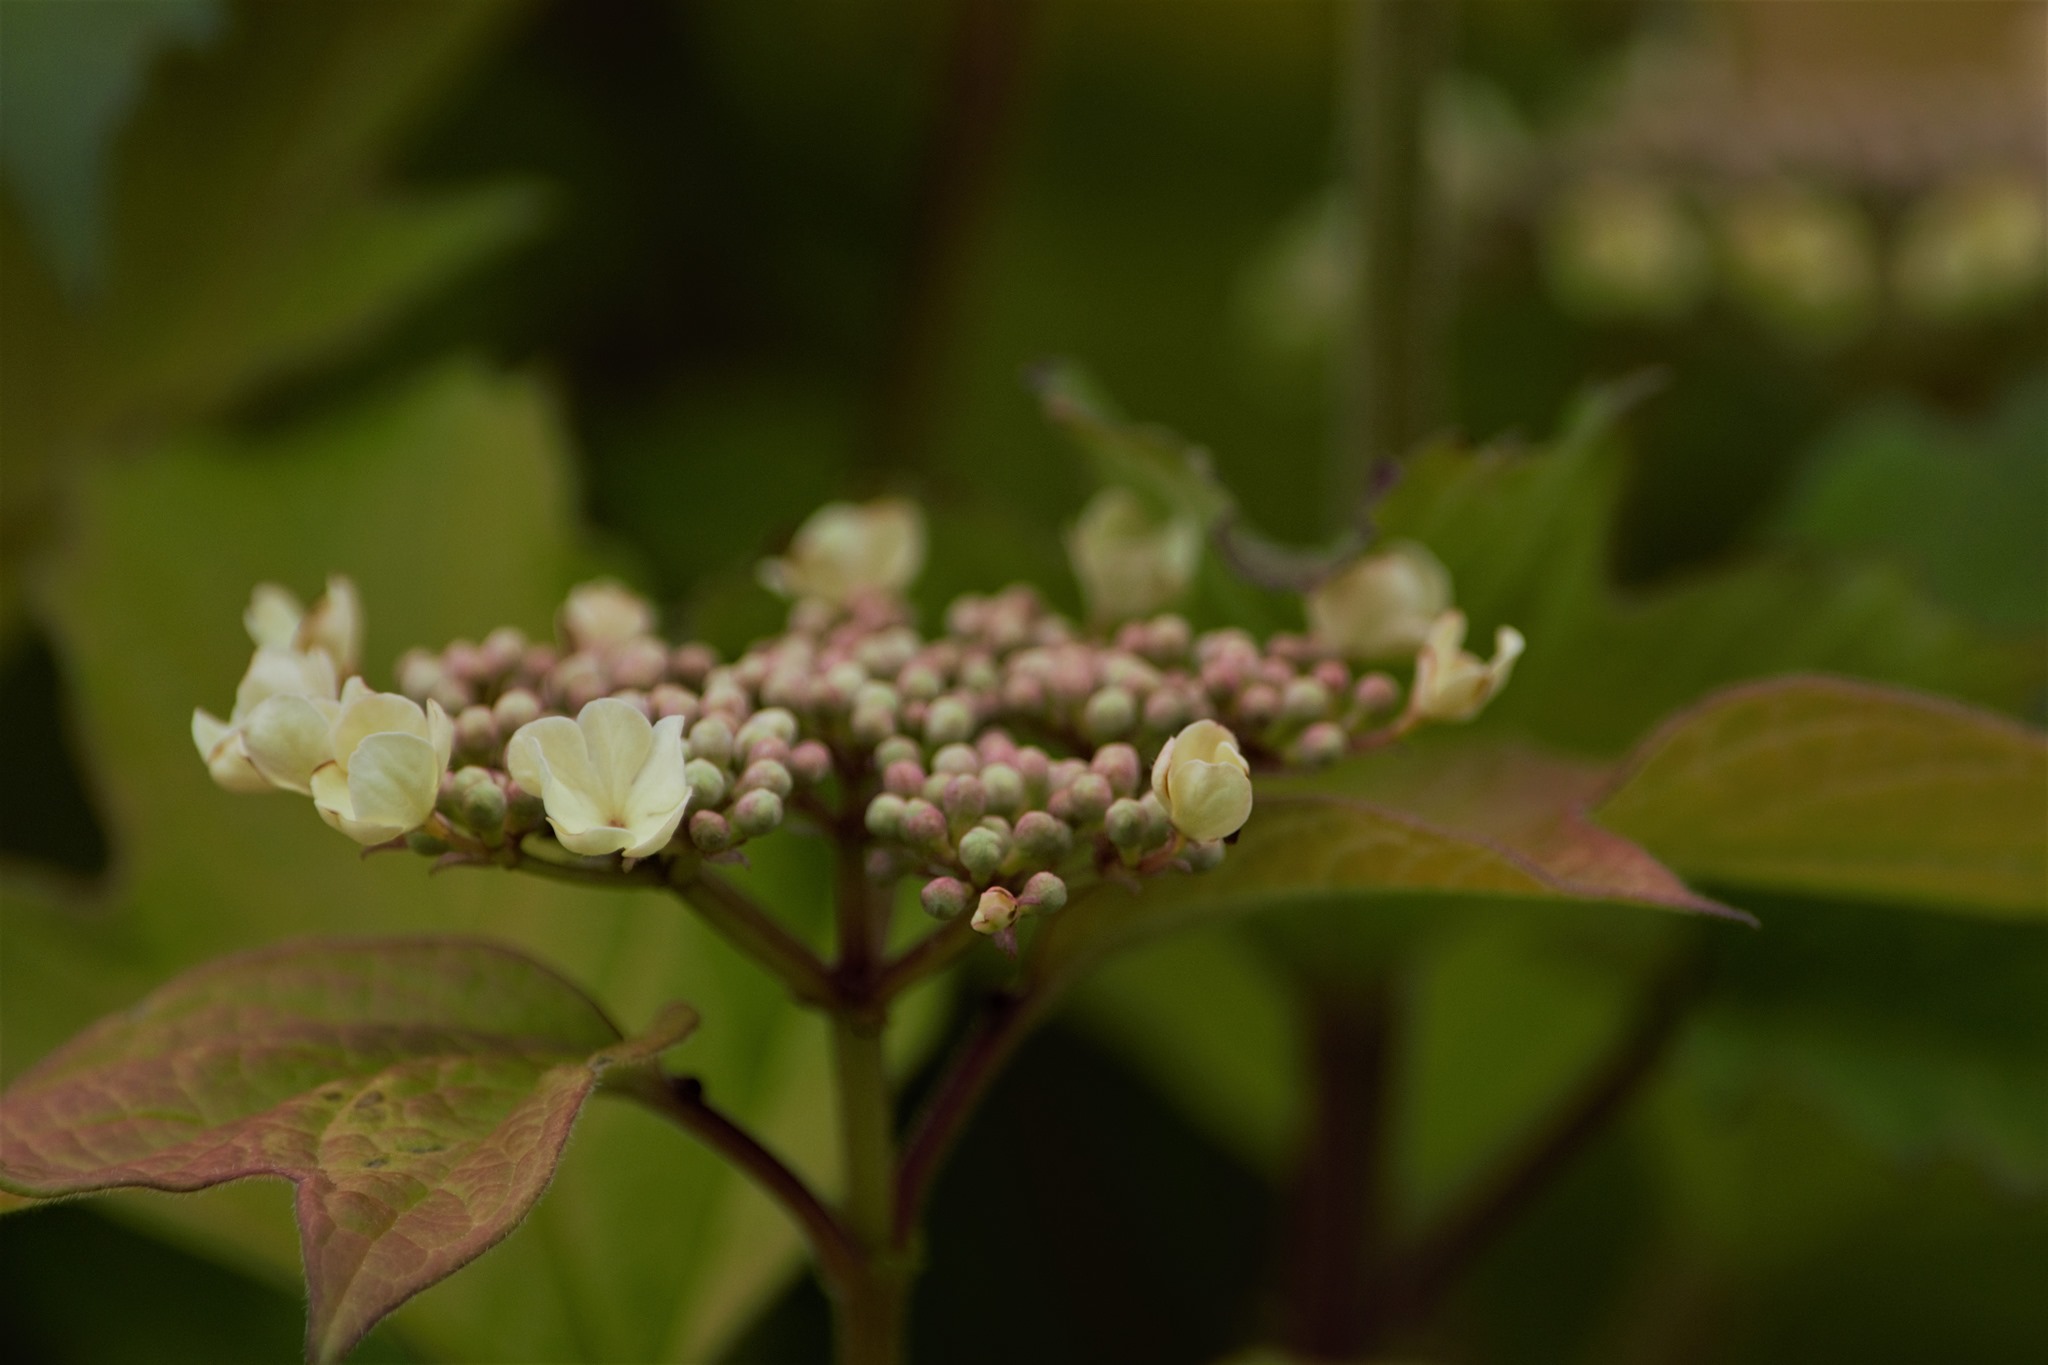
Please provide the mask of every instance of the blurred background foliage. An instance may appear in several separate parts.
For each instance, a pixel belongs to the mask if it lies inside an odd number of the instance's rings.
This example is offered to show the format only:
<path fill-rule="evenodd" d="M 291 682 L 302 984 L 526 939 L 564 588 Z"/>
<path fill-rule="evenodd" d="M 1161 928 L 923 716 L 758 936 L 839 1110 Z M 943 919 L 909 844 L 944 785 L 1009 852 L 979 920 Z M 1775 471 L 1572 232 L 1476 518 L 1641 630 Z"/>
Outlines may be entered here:
<path fill-rule="evenodd" d="M 1027 364 L 1075 355 L 1133 412 L 1199 438 L 1254 525 L 1297 543 L 1334 533 L 1332 347 L 1350 281 L 1336 168 L 1339 6 L 908 0 L 893 5 L 442 1 L 4 0 L 0 20 L 0 696 L 8 702 L 0 1014 L 7 1074 L 190 961 L 309 930 L 457 926 L 513 939 L 560 963 L 630 1024 L 679 993 L 705 1014 L 694 1061 L 718 1095 L 828 1185 L 822 1039 L 713 938 L 662 903 L 354 860 L 299 808 L 226 807 L 186 745 L 189 707 L 219 704 L 240 660 L 235 616 L 252 581 L 355 574 L 370 606 L 370 660 L 510 622 L 538 633 L 563 587 L 597 568 L 626 574 L 665 605 L 669 625 L 734 648 L 781 619 L 751 569 L 819 501 L 887 489 L 915 492 L 934 515 L 923 605 L 1025 577 L 1074 606 L 1059 538 L 1093 484 L 1021 382 Z M 2039 722 L 2048 665 L 2048 247 L 2043 247 L 2044 9 L 2039 3 L 1463 0 L 1427 144 L 1450 216 L 1455 309 L 1439 399 L 1447 430 L 1524 449 L 1568 427 L 1586 385 L 1655 370 L 1661 384 L 1613 431 L 1530 458 L 1424 458 L 1379 509 L 1385 527 L 1436 547 L 1479 626 L 1521 624 L 1533 649 L 1486 726 L 1605 758 L 1712 685 L 1812 666 L 1936 690 Z M 938 1191 L 914 1333 L 920 1360 L 1205 1362 L 1275 1336 L 1286 1317 L 1296 1164 L 1320 1094 L 1308 1037 L 1319 1002 L 1401 964 L 1393 1221 L 1420 1226 L 1608 1053 L 1678 942 L 1708 963 L 1665 1066 L 1456 1291 L 1424 1353 L 1440 1360 L 2030 1360 L 2048 1353 L 2048 943 L 2040 922 L 1747 892 L 1765 931 L 1460 903 L 1333 919 L 1308 912 L 1167 940 L 1106 967 L 1003 1081 Z M 596 1113 L 523 1234 L 403 1311 L 357 1358 L 806 1361 L 824 1357 L 824 1306 L 773 1211 L 697 1152 L 631 1114 Z M 132 1196 L 0 1221 L 0 1341 L 17 1361 L 286 1360 L 297 1351 L 296 1260 L 281 1188 L 235 1187 L 184 1201 Z M 799 844 L 757 869 L 792 916 L 820 902 L 817 852 Z M 925 998 L 897 1060 L 912 1073 L 959 1021 Z M 1279 600 L 1208 595 L 1197 618 L 1251 610 L 1290 625 Z"/>

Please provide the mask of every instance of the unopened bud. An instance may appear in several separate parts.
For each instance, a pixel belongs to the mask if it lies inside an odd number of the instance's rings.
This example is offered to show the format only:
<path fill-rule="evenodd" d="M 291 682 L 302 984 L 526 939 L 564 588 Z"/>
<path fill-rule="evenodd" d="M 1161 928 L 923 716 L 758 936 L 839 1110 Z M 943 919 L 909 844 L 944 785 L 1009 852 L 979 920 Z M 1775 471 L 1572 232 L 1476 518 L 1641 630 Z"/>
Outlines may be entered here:
<path fill-rule="evenodd" d="M 1011 764 L 1017 770 L 1025 785 L 1025 801 L 1028 806 L 1042 803 L 1050 790 L 1050 760 L 1044 751 L 1034 746 L 1029 746 L 1019 750 Z"/>
<path fill-rule="evenodd" d="M 1019 905 L 1047 914 L 1056 913 L 1066 905 L 1069 889 L 1060 877 L 1050 872 L 1040 872 L 1032 876 L 1025 884 Z"/>
<path fill-rule="evenodd" d="M 453 814 L 461 824 L 484 840 L 488 846 L 502 842 L 507 811 L 506 796 L 493 773 L 481 767 L 465 767 L 455 774 L 452 797 Z"/>
<path fill-rule="evenodd" d="M 428 832 L 424 827 L 412 831 L 404 836 L 406 845 L 409 850 L 422 856 L 437 857 L 451 851 L 448 841 Z"/>
<path fill-rule="evenodd" d="M 1298 677 L 1286 684 L 1281 696 L 1281 717 L 1292 724 L 1305 724 L 1320 720 L 1327 714 L 1330 703 L 1330 692 L 1321 682 L 1309 677 Z"/>
<path fill-rule="evenodd" d="M 758 788 L 747 792 L 734 803 L 730 810 L 731 823 L 736 832 L 746 838 L 757 838 L 774 830 L 783 821 L 784 809 L 781 797 L 773 790 Z"/>
<path fill-rule="evenodd" d="M 508 805 L 506 824 L 509 830 L 520 832 L 536 829 L 542 824 L 545 815 L 543 798 L 537 793 L 528 793 L 513 783 L 507 791 Z"/>
<path fill-rule="evenodd" d="M 689 754 L 725 768 L 730 765 L 734 756 L 734 737 L 732 727 L 722 715 L 708 715 L 689 730 L 687 742 Z"/>
<path fill-rule="evenodd" d="M 794 782 L 789 770 L 782 764 L 769 759 L 762 759 L 750 763 L 742 774 L 737 789 L 742 793 L 761 791 L 772 792 L 780 800 L 787 798 L 793 790 Z"/>
<path fill-rule="evenodd" d="M 504 626 L 490 631 L 479 647 L 479 662 L 486 677 L 499 678 L 511 673 L 520 667 L 529 644 L 523 632 L 514 627 Z"/>
<path fill-rule="evenodd" d="M 1008 840 L 998 833 L 987 828 L 977 827 L 966 832 L 960 839 L 958 846 L 960 862 L 969 872 L 976 884 L 985 884 L 991 880 L 1010 850 Z"/>
<path fill-rule="evenodd" d="M 701 810 L 690 815 L 688 823 L 689 838 L 695 847 L 705 853 L 719 853 L 731 847 L 734 841 L 734 832 L 726 817 L 715 811 Z"/>
<path fill-rule="evenodd" d="M 972 928 L 982 934 L 991 935 L 1012 927 L 1019 916 L 1017 901 L 1012 893 L 1002 887 L 990 887 L 981 894 L 971 921 Z"/>
<path fill-rule="evenodd" d="M 1270 724 L 1279 716 L 1281 698 L 1277 689 L 1267 682 L 1256 682 L 1247 686 L 1239 693 L 1236 703 L 1237 716 L 1246 725 L 1255 730 Z"/>
<path fill-rule="evenodd" d="M 474 705 L 464 708 L 456 717 L 454 723 L 454 746 L 457 752 L 475 758 L 486 758 L 496 749 L 499 739 L 499 731 L 491 708 Z"/>
<path fill-rule="evenodd" d="M 714 675 L 707 683 L 701 695 L 702 706 L 706 713 L 721 713 L 728 717 L 734 725 L 744 722 L 751 709 L 751 701 L 744 687 L 732 677 Z"/>
<path fill-rule="evenodd" d="M 874 797 L 866 808 L 864 820 L 866 828 L 870 834 L 879 839 L 896 839 L 902 836 L 902 823 L 906 808 L 906 801 L 902 796 L 887 791 Z"/>
<path fill-rule="evenodd" d="M 1068 826 L 1045 811 L 1026 811 L 1015 823 L 1013 836 L 1016 850 L 1027 866 L 1048 869 L 1055 867 L 1068 855 L 1072 845 L 1072 831 Z"/>
<path fill-rule="evenodd" d="M 944 690 L 944 677 L 927 662 L 912 662 L 901 671 L 897 678 L 897 686 L 903 696 L 915 700 L 932 701 Z"/>
<path fill-rule="evenodd" d="M 883 785 L 886 791 L 905 798 L 917 796 L 922 793 L 928 776 L 921 765 L 913 760 L 899 760 L 888 765 L 883 774 Z"/>
<path fill-rule="evenodd" d="M 701 687 L 705 679 L 718 664 L 718 652 L 703 643 L 689 643 L 678 647 L 670 656 L 669 671 L 676 681 L 693 688 Z"/>
<path fill-rule="evenodd" d="M 749 765 L 766 761 L 788 766 L 790 755 L 790 746 L 782 740 L 773 736 L 758 739 L 742 749 L 743 764 Z"/>
<path fill-rule="evenodd" d="M 795 716 L 786 709 L 771 707 L 754 713 L 738 730 L 735 740 L 740 749 L 748 750 L 764 739 L 776 739 L 787 745 L 796 743 L 799 728 Z"/>
<path fill-rule="evenodd" d="M 492 707 L 492 716 L 501 734 L 508 735 L 539 717 L 542 709 L 538 696 L 526 688 L 513 688 L 500 695 Z"/>
<path fill-rule="evenodd" d="M 1347 738 L 1342 728 L 1333 722 L 1323 721 L 1308 726 L 1293 742 L 1289 755 L 1292 761 L 1303 766 L 1316 767 L 1324 766 L 1343 757 L 1347 748 Z"/>
<path fill-rule="evenodd" d="M 830 750 L 822 741 L 806 740 L 798 743 L 790 749 L 787 765 L 797 781 L 807 787 L 815 787 L 825 782 L 833 773 L 833 758 Z"/>
<path fill-rule="evenodd" d="M 1089 772 L 1079 776 L 1065 792 L 1072 822 L 1081 826 L 1092 825 L 1101 821 L 1115 797 L 1109 782 L 1098 773 Z"/>
<path fill-rule="evenodd" d="M 849 729 L 855 741 L 865 746 L 876 746 L 897 732 L 897 716 L 894 708 L 881 706 L 864 706 L 855 710 L 850 718 Z"/>
<path fill-rule="evenodd" d="M 1149 825 L 1144 809 L 1137 800 L 1126 797 L 1114 801 L 1105 813 L 1103 821 L 1105 834 L 1118 849 L 1128 852 L 1135 852 L 1144 848 Z"/>
<path fill-rule="evenodd" d="M 947 823 L 945 815 L 934 804 L 921 798 L 913 798 L 907 801 L 899 823 L 899 837 L 903 843 L 915 849 L 935 854 L 945 851 L 947 836 Z"/>
<path fill-rule="evenodd" d="M 406 652 L 397 663 L 397 678 L 399 689 L 403 694 L 417 701 L 424 701 L 442 680 L 442 668 L 438 656 L 424 649 L 414 649 Z"/>
<path fill-rule="evenodd" d="M 1400 698 L 1400 686 L 1388 673 L 1375 671 L 1360 678 L 1352 689 L 1352 700 L 1355 707 L 1366 716 L 1386 713 L 1396 705 Z"/>
<path fill-rule="evenodd" d="M 874 747 L 874 762 L 877 768 L 884 771 L 899 762 L 908 762 L 921 767 L 923 755 L 922 747 L 914 739 L 904 735 L 892 735 Z"/>
<path fill-rule="evenodd" d="M 1185 726 L 1193 717 L 1193 710 L 1186 696 L 1180 688 L 1168 685 L 1157 689 L 1147 697 L 1143 709 L 1143 720 L 1146 728 L 1154 731 L 1174 732 Z"/>
<path fill-rule="evenodd" d="M 684 777 L 690 792 L 689 802 L 690 808 L 699 812 L 716 808 L 724 804 L 729 785 L 729 780 L 725 768 L 705 758 L 693 757 L 685 764 Z"/>
<path fill-rule="evenodd" d="M 1041 678 L 1020 674 L 1012 674 L 1004 680 L 1001 691 L 1003 705 L 1012 711 L 1029 715 L 1041 713 L 1045 708 L 1047 697 L 1045 685 Z"/>
<path fill-rule="evenodd" d="M 1153 663 L 1162 666 L 1177 665 L 1186 659 L 1192 644 L 1192 631 L 1188 621 L 1177 615 L 1167 614 L 1156 617 L 1147 624 L 1139 651 Z"/>
<path fill-rule="evenodd" d="M 926 883 L 920 893 L 920 901 L 927 914 L 942 921 L 957 918 L 975 898 L 973 890 L 963 882 L 951 877 L 937 877 Z"/>
<path fill-rule="evenodd" d="M 1190 843 L 1183 851 L 1182 858 L 1190 870 L 1197 873 L 1212 870 L 1224 860 L 1226 849 L 1222 840 Z"/>
<path fill-rule="evenodd" d="M 1025 802 L 1025 786 L 1022 776 L 1009 763 L 993 762 L 982 769 L 980 779 L 987 797 L 987 806 L 991 812 L 1013 818 L 1023 809 Z"/>
<path fill-rule="evenodd" d="M 617 684 L 642 690 L 650 688 L 663 679 L 668 663 L 668 651 L 660 640 L 643 636 L 622 642 L 609 654 L 607 662 L 610 673 Z"/>
<path fill-rule="evenodd" d="M 1136 703 L 1130 692 L 1121 686 L 1109 686 L 1096 691 L 1086 702 L 1081 721 L 1082 732 L 1093 742 L 1100 743 L 1114 739 L 1129 732 L 1135 725 L 1137 717 Z"/>
<path fill-rule="evenodd" d="M 1090 760 L 1090 769 L 1107 781 L 1113 794 L 1118 797 L 1131 797 L 1138 791 L 1143 775 L 1142 765 L 1136 749 L 1125 743 L 1104 744 Z"/>
<path fill-rule="evenodd" d="M 933 757 L 932 772 L 950 776 L 978 774 L 981 766 L 980 757 L 973 747 L 963 743 L 953 743 L 942 746 Z"/>
<path fill-rule="evenodd" d="M 979 778 L 971 775 L 959 775 L 946 778 L 941 800 L 941 807 L 945 812 L 949 826 L 956 833 L 974 825 L 987 813 L 986 793 Z"/>
<path fill-rule="evenodd" d="M 924 720 L 924 736 L 927 743 L 936 746 L 965 742 L 971 737 L 974 723 L 973 708 L 964 698 L 950 694 L 936 699 L 931 703 Z"/>
<path fill-rule="evenodd" d="M 1148 791 L 1138 800 L 1146 821 L 1144 838 L 1140 847 L 1147 850 L 1163 846 L 1172 836 L 1172 827 L 1170 815 L 1156 793 Z"/>

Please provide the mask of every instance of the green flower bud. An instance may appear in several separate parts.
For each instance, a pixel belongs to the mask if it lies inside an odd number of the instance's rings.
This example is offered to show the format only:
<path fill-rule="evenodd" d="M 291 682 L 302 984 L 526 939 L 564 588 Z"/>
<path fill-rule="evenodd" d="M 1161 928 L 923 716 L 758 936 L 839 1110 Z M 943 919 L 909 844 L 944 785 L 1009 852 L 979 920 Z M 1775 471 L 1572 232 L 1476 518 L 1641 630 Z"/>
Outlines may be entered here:
<path fill-rule="evenodd" d="M 424 856 L 437 857 L 450 851 L 450 845 L 444 840 L 422 828 L 410 831 L 405 837 L 406 846 L 413 852 Z"/>
<path fill-rule="evenodd" d="M 1013 835 L 1017 852 L 1028 868 L 1047 869 L 1056 867 L 1068 854 L 1072 846 L 1072 830 L 1068 825 L 1044 811 L 1027 811 L 1016 822 Z"/>
<path fill-rule="evenodd" d="M 503 842 L 508 803 L 504 791 L 491 771 L 478 767 L 465 767 L 455 775 L 453 801 L 455 819 L 490 846 Z"/>
<path fill-rule="evenodd" d="M 1213 869 L 1223 861 L 1226 850 L 1222 840 L 1190 843 L 1183 852 L 1183 859 L 1191 871 L 1199 873 Z"/>
<path fill-rule="evenodd" d="M 691 756 L 727 768 L 733 760 L 735 744 L 733 729 L 726 719 L 719 715 L 708 715 L 689 730 L 687 751 Z"/>
<path fill-rule="evenodd" d="M 1065 793 L 1069 819 L 1078 826 L 1092 825 L 1102 820 L 1115 797 L 1109 783 L 1099 773 L 1089 772 L 1077 777 Z"/>
<path fill-rule="evenodd" d="M 947 820 L 937 806 L 921 798 L 913 798 L 907 802 L 899 824 L 899 839 L 913 849 L 937 855 L 944 853 L 947 843 Z"/>
<path fill-rule="evenodd" d="M 900 763 L 908 762 L 921 768 L 923 755 L 921 746 L 911 737 L 900 735 L 893 735 L 877 744 L 874 751 L 874 762 L 876 767 L 885 771 Z"/>
<path fill-rule="evenodd" d="M 1342 728 L 1332 722 L 1322 721 L 1308 726 L 1296 739 L 1290 748 L 1289 759 L 1298 764 L 1311 767 L 1325 766 L 1343 757 L 1347 747 L 1347 738 Z"/>
<path fill-rule="evenodd" d="M 542 709 L 539 698 L 527 688 L 513 688 L 501 694 L 492 707 L 492 715 L 500 733 L 507 736 L 540 716 Z"/>
<path fill-rule="evenodd" d="M 729 779 L 723 768 L 707 759 L 699 757 L 689 759 L 684 768 L 684 777 L 690 791 L 690 808 L 698 812 L 723 806 L 729 785 Z"/>
<path fill-rule="evenodd" d="M 715 811 L 701 810 L 690 815 L 688 822 L 689 837 L 694 846 L 703 853 L 714 854 L 730 848 L 735 840 L 731 826 L 724 816 Z"/>
<path fill-rule="evenodd" d="M 1025 885 L 1023 893 L 1019 900 L 1019 905 L 1046 914 L 1056 913 L 1066 905 L 1069 889 L 1060 877 L 1050 872 L 1040 872 L 1032 876 Z"/>
<path fill-rule="evenodd" d="M 782 798 L 772 790 L 758 788 L 747 792 L 731 807 L 730 816 L 733 829 L 744 838 L 758 838 L 774 830 L 783 821 L 784 811 Z"/>
<path fill-rule="evenodd" d="M 897 732 L 897 717 L 895 708 L 883 706 L 863 706 L 855 709 L 849 721 L 849 729 L 855 741 L 865 746 L 877 746 Z"/>
<path fill-rule="evenodd" d="M 1299 677 L 1288 683 L 1283 691 L 1280 711 L 1282 719 L 1293 724 L 1305 724 L 1320 720 L 1327 714 L 1330 703 L 1329 691 L 1320 681 L 1309 677 Z"/>
<path fill-rule="evenodd" d="M 933 757 L 932 772 L 950 776 L 973 775 L 979 772 L 981 765 L 980 756 L 972 746 L 962 743 L 952 743 L 941 747 Z"/>
<path fill-rule="evenodd" d="M 879 839 L 896 839 L 901 837 L 903 819 L 906 809 L 906 801 L 900 796 L 887 791 L 876 796 L 869 804 L 865 813 L 865 826 L 871 835 Z"/>
<path fill-rule="evenodd" d="M 966 742 L 972 735 L 974 720 L 972 707 L 965 699 L 955 695 L 945 695 L 932 702 L 925 717 L 924 736 L 927 743 L 934 746 Z"/>
<path fill-rule="evenodd" d="M 795 743 L 798 735 L 798 726 L 795 716 L 784 708 L 773 707 L 754 713 L 740 728 L 736 736 L 736 746 L 743 751 L 750 750 L 760 741 L 773 738 L 787 745 Z"/>
<path fill-rule="evenodd" d="M 1086 737 L 1097 744 L 1118 738 L 1133 729 L 1137 720 L 1137 706 L 1132 694 L 1123 687 L 1111 686 L 1096 691 L 1086 702 L 1081 720 L 1081 729 Z"/>
<path fill-rule="evenodd" d="M 963 913 L 974 896 L 973 890 L 959 880 L 949 877 L 939 877 L 928 882 L 921 890 L 920 899 L 926 913 L 939 920 L 951 920 Z"/>
<path fill-rule="evenodd" d="M 985 884 L 991 880 L 1009 851 L 1009 841 L 992 830 L 977 827 L 967 831 L 959 841 L 958 850 L 961 863 L 968 871 L 976 884 Z"/>
<path fill-rule="evenodd" d="M 1126 797 L 1114 801 L 1109 807 L 1104 817 L 1104 831 L 1113 844 L 1121 851 L 1136 852 L 1144 848 L 1148 831 L 1148 823 L 1145 811 L 1137 800 Z"/>
<path fill-rule="evenodd" d="M 996 762 L 984 767 L 979 777 L 987 797 L 988 810 L 1009 817 L 1015 817 L 1025 805 L 1026 795 L 1024 780 L 1015 768 L 1006 763 Z"/>
<path fill-rule="evenodd" d="M 773 760 L 763 759 L 749 764 L 740 778 L 737 790 L 743 794 L 759 790 L 771 791 L 779 800 L 786 799 L 794 788 L 793 778 L 786 766 Z"/>

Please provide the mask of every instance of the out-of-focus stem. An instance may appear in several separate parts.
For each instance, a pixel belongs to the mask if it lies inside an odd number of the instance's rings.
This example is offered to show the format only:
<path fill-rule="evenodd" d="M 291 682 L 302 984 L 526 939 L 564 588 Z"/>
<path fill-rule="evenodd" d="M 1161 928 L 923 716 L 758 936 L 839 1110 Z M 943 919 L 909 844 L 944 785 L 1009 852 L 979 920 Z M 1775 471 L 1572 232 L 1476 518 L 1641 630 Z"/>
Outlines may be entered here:
<path fill-rule="evenodd" d="M 1427 100 L 1435 78 L 1448 59 L 1455 0 L 1351 0 L 1342 11 L 1344 61 L 1341 116 L 1344 168 L 1355 223 L 1351 247 L 1356 282 L 1336 379 L 1339 435 L 1332 486 L 1340 509 L 1362 518 L 1383 468 L 1399 460 L 1437 419 L 1446 326 L 1447 261 L 1434 209 L 1424 145 Z"/>
<path fill-rule="evenodd" d="M 672 884 L 679 895 L 718 932 L 782 980 L 798 1000 L 817 1007 L 831 1008 L 841 1000 L 835 980 L 815 954 L 746 895 L 715 877 L 699 872 Z"/>

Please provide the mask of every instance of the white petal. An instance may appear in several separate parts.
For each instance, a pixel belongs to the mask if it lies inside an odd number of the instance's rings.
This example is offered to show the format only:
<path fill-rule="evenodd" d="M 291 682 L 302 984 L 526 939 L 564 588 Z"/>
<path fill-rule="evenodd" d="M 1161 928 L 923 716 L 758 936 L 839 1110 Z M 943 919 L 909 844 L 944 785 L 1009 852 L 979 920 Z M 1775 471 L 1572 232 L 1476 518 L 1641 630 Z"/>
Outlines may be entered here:
<path fill-rule="evenodd" d="M 1162 803 L 1170 806 L 1170 774 L 1176 737 L 1169 737 L 1153 765 L 1151 777 L 1152 790 Z"/>
<path fill-rule="evenodd" d="M 203 760 L 210 761 L 219 744 L 233 729 L 228 724 L 201 708 L 194 708 L 191 724 L 191 733 L 195 746 Z"/>
<path fill-rule="evenodd" d="M 333 698 L 336 694 L 336 677 L 332 662 L 325 654 L 301 654 L 290 649 L 263 647 L 256 650 L 238 687 L 232 720 L 242 720 L 265 700 L 274 695 L 301 695 Z"/>
<path fill-rule="evenodd" d="M 641 833 L 667 820 L 682 807 L 689 789 L 684 776 L 685 756 L 680 717 L 667 717 L 653 727 L 649 754 L 632 783 L 620 812 L 627 827 Z"/>
<path fill-rule="evenodd" d="M 351 767 L 353 751 L 370 735 L 382 733 L 408 734 L 427 742 L 428 724 L 426 714 L 417 703 L 399 694 L 368 692 L 341 706 L 333 727 L 332 750 L 334 758 L 346 768 Z"/>
<path fill-rule="evenodd" d="M 428 728 L 428 739 L 434 750 L 439 767 L 445 771 L 448 766 L 452 752 L 453 734 L 453 723 L 441 706 L 435 700 L 429 699 L 426 704 L 426 716 Z"/>
<path fill-rule="evenodd" d="M 542 798 L 546 812 L 559 833 L 566 830 L 571 834 L 611 824 L 596 794 L 597 784 L 580 727 L 566 717 L 544 717 L 519 728 L 507 746 L 507 768 L 522 790 Z"/>
<path fill-rule="evenodd" d="M 1252 784 L 1243 771 L 1226 763 L 1192 762 L 1177 766 L 1174 776 L 1175 799 L 1170 812 L 1174 824 L 1187 837 L 1200 843 L 1222 838 L 1240 829 L 1249 817 L 1253 801 Z"/>
<path fill-rule="evenodd" d="M 659 851 L 671 841 L 687 809 L 689 795 L 688 791 L 662 819 L 648 824 L 635 824 L 631 830 L 638 841 L 622 851 L 628 856 L 636 858 L 649 856 Z"/>
<path fill-rule="evenodd" d="M 577 716 L 595 778 L 592 794 L 612 817 L 622 817 L 632 788 L 653 747 L 652 724 L 638 708 L 615 698 L 599 698 L 587 704 Z"/>
<path fill-rule="evenodd" d="M 332 659 L 339 673 L 350 676 L 356 672 L 360 656 L 362 613 L 360 598 L 352 581 L 344 576 L 334 575 L 329 577 L 325 594 L 298 624 L 294 639 L 295 646 L 304 652 L 323 651 Z"/>
<path fill-rule="evenodd" d="M 550 813 L 550 821 L 555 827 L 559 842 L 569 851 L 586 856 L 602 856 L 623 851 L 633 844 L 633 834 L 629 831 L 615 826 L 601 825 L 583 828 L 567 828 Z"/>
<path fill-rule="evenodd" d="M 364 832 L 344 830 L 363 842 L 379 842 L 420 827 L 432 813 L 443 769 L 428 741 L 415 735 L 385 732 L 369 735 L 357 747 L 348 768 L 348 789 L 354 821 L 395 831 L 374 839 L 364 838 Z"/>
<path fill-rule="evenodd" d="M 251 762 L 270 782 L 283 789 L 309 795 L 313 771 L 335 758 L 329 741 L 337 703 L 295 695 L 277 695 L 258 705 L 243 724 L 243 742 Z"/>
<path fill-rule="evenodd" d="M 278 584 L 258 584 L 252 592 L 251 601 L 243 616 L 243 624 L 252 641 L 260 647 L 292 649 L 304 612 L 295 595 Z"/>
<path fill-rule="evenodd" d="M 353 818 L 353 807 L 346 774 L 337 763 L 328 763 L 315 770 L 308 783 L 316 806 L 329 823 L 340 829 L 339 820 Z"/>

